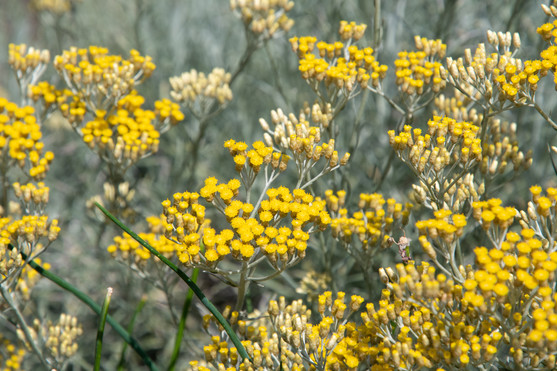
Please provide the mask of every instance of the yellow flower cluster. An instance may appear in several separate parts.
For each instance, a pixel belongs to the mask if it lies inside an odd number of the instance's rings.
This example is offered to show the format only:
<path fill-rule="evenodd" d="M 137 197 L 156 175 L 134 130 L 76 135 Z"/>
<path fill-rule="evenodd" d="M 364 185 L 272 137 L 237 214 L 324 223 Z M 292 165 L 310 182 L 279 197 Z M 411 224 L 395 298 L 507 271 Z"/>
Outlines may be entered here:
<path fill-rule="evenodd" d="M 230 154 L 233 158 L 236 171 L 242 174 L 244 170 L 246 173 L 250 184 L 254 182 L 255 177 L 259 172 L 262 166 L 266 166 L 270 164 L 274 170 L 279 169 L 280 172 L 285 171 L 290 157 L 279 152 L 273 152 L 273 148 L 265 145 L 262 141 L 257 141 L 252 144 L 252 149 L 248 150 L 248 145 L 243 142 L 236 142 L 233 138 L 224 143 L 224 147 L 228 149 Z"/>
<path fill-rule="evenodd" d="M 358 25 L 341 22 L 339 33 L 344 42 L 338 41 L 331 43 L 319 41 L 314 37 L 307 36 L 298 38 L 294 37 L 290 39 L 292 50 L 299 56 L 299 69 L 302 76 L 316 93 L 322 96 L 326 102 L 334 104 L 340 92 L 346 99 L 359 86 L 364 90 L 370 82 L 372 86 L 377 87 L 386 75 L 387 66 L 379 63 L 373 55 L 373 49 L 369 47 L 361 49 L 351 43 L 365 31 L 365 25 Z M 344 37 L 352 35 L 353 39 L 344 39 Z"/>
<path fill-rule="evenodd" d="M 230 83 L 231 75 L 221 68 L 215 68 L 207 75 L 194 69 L 179 76 L 172 77 L 169 79 L 172 89 L 170 93 L 171 97 L 178 103 L 185 104 L 196 117 L 201 117 L 208 114 L 215 102 L 222 106 L 231 101 L 233 97 L 229 84 Z"/>
<path fill-rule="evenodd" d="M 161 133 L 166 132 L 168 128 L 171 124 L 173 126 L 184 120 L 185 116 L 180 110 L 179 105 L 166 98 L 161 99 L 154 102 L 154 112 L 159 122 L 161 123 L 158 129 Z"/>
<path fill-rule="evenodd" d="M 87 107 L 86 102 L 80 99 L 79 95 L 74 95 L 71 90 L 65 88 L 64 90 L 55 92 L 59 108 L 64 118 L 66 118 L 75 131 L 83 121 L 87 112 Z M 40 92 L 36 91 L 41 99 L 41 93 L 46 106 L 47 106 L 46 99 L 51 97 L 48 90 L 45 89 Z"/>
<path fill-rule="evenodd" d="M 472 203 L 473 212 L 473 216 L 489 234 L 493 241 L 500 242 L 505 236 L 507 231 L 514 221 L 514 218 L 519 215 L 516 209 L 512 207 L 503 207 L 501 199 L 493 198 L 486 201 L 476 201 Z"/>
<path fill-rule="evenodd" d="M 236 179 L 219 184 L 216 178 L 208 178 L 199 193 L 184 192 L 174 194 L 173 201 L 167 200 L 162 203 L 167 224 L 165 226 L 166 236 L 178 242 L 181 246 L 177 247 L 177 254 L 180 261 L 187 265 L 203 265 L 213 268 L 225 257 L 229 255 L 238 260 L 250 261 L 265 256 L 277 270 L 281 270 L 291 263 L 304 257 L 310 232 L 325 229 L 330 222 L 330 216 L 325 210 L 325 202 L 312 196 L 301 189 L 295 189 L 292 193 L 285 187 L 267 189 L 268 199 L 262 200 L 258 209 L 252 204 L 237 199 L 241 182 Z M 205 207 L 199 203 L 199 196 L 221 209 L 231 227 L 217 232 L 210 224 L 210 220 L 205 218 Z M 288 226 L 280 224 L 288 215 L 291 219 Z"/>
<path fill-rule="evenodd" d="M 35 180 L 43 180 L 54 157 L 52 151 L 44 152 L 44 143 L 40 141 L 42 134 L 40 126 L 34 115 L 34 108 L 30 106 L 20 107 L 4 98 L 0 98 L 0 163 L 2 169 L 8 169 L 15 165 L 23 169 Z"/>
<path fill-rule="evenodd" d="M 131 50 L 129 59 L 124 59 L 118 55 L 110 55 L 106 48 L 91 46 L 87 49 L 80 49 L 73 47 L 54 58 L 55 67 L 73 93 L 87 104 L 88 108 L 93 112 L 97 110 L 107 110 L 122 97 L 130 93 L 138 83 L 151 75 L 155 67 L 149 56 L 143 56 L 136 50 Z"/>
<path fill-rule="evenodd" d="M 21 370 L 24 358 L 27 353 L 26 349 L 23 347 L 17 347 L 14 343 L 0 335 L 0 345 L 5 352 L 0 353 L 0 366 L 3 371 L 17 371 Z"/>
<path fill-rule="evenodd" d="M 415 44 L 418 51 L 402 51 L 398 53 L 398 59 L 394 61 L 396 78 L 395 82 L 403 93 L 410 95 L 416 94 L 421 96 L 431 90 L 436 93 L 446 86 L 446 73 L 441 63 L 436 60 L 445 57 L 446 45 L 439 40 L 429 40 L 415 35 Z"/>
<path fill-rule="evenodd" d="M 8 217 L 0 218 L 0 281 L 17 279 L 17 283 L 16 288 L 21 294 L 24 299 L 28 298 L 31 289 L 35 284 L 39 277 L 30 267 L 25 267 L 20 276 L 19 270 L 25 263 L 20 252 L 24 253 L 32 259 L 40 254 L 45 250 L 49 243 L 56 239 L 60 230 L 57 219 L 49 221 L 47 216 L 25 215 L 19 219 L 15 219 Z M 44 246 L 41 240 L 47 239 L 47 246 Z M 15 249 L 10 249 L 9 244 L 13 245 Z M 40 264 L 40 259 L 36 261 Z M 46 269 L 48 269 L 48 264 L 46 264 Z M 13 275 L 17 273 L 17 277 Z"/>
<path fill-rule="evenodd" d="M 56 90 L 54 86 L 45 81 L 41 81 L 34 85 L 29 85 L 28 90 L 28 96 L 34 103 L 39 101 L 44 102 L 45 109 L 56 108 L 59 98 L 63 99 L 65 98 L 61 98 L 64 93 L 63 91 Z M 65 95 L 71 95 L 71 91 L 67 91 Z"/>
<path fill-rule="evenodd" d="M 133 91 L 117 101 L 116 110 L 112 113 L 102 110 L 95 111 L 96 117 L 91 121 L 87 122 L 81 130 L 82 139 L 90 148 L 95 150 L 104 160 L 110 163 L 115 163 L 125 168 L 142 158 L 158 151 L 160 133 L 154 123 L 157 117 L 153 111 L 140 108 L 145 101 L 143 97 Z"/>
<path fill-rule="evenodd" d="M 0 232 L 2 239 L 0 246 L 3 249 L 8 249 L 8 243 L 12 243 L 15 247 L 29 256 L 33 253 L 35 248 L 43 247 L 39 241 L 41 238 L 45 238 L 50 242 L 54 241 L 58 236 L 60 230 L 57 219 L 48 220 L 48 216 L 44 215 L 23 215 L 20 219 L 14 220 L 10 220 L 10 218 L 2 218 L 2 224 Z"/>
<path fill-rule="evenodd" d="M 435 219 L 417 221 L 416 226 L 420 235 L 419 240 L 423 249 L 434 262 L 437 256 L 437 251 L 441 252 L 443 256 L 447 261 L 454 258 L 455 245 L 463 233 L 464 228 L 467 224 L 465 215 L 461 214 L 453 214 L 451 210 L 441 209 L 434 212 Z M 433 240 L 433 244 L 428 239 Z"/>
<path fill-rule="evenodd" d="M 379 370 L 428 367 L 440 370 L 484 364 L 492 360 L 497 351 L 496 347 L 502 335 L 490 326 L 489 321 L 482 322 L 477 321 L 478 315 L 474 309 L 461 302 L 463 295 L 463 288 L 444 274 L 436 274 L 435 269 L 425 262 L 417 266 L 398 264 L 396 268 L 398 274 L 388 267 L 388 289 L 383 290 L 378 310 L 373 304 L 367 304 L 365 313 L 361 313 L 364 325 L 358 339 L 371 339 L 369 348 L 362 347 L 370 357 L 370 361 L 376 364 L 370 369 Z M 475 327 L 476 323 L 483 323 Z"/>
<path fill-rule="evenodd" d="M 151 259 L 151 253 L 128 234 L 114 237 L 114 243 L 108 246 L 107 250 L 113 257 L 124 262 L 131 267 L 139 270 L 145 274 L 149 273 L 147 265 Z M 160 215 L 159 217 L 155 216 L 151 216 L 146 218 L 149 227 L 149 231 L 145 233 L 139 233 L 138 236 L 148 243 L 167 258 L 171 258 L 175 255 L 178 245 L 164 236 L 164 227 L 166 223 L 166 217 Z M 154 259 L 157 263 L 160 260 Z"/>
<path fill-rule="evenodd" d="M 349 216 L 345 206 L 346 191 L 342 190 L 334 194 L 332 190 L 326 190 L 325 196 L 332 218 L 331 229 L 333 237 L 341 242 L 346 249 L 360 261 L 365 261 L 378 251 L 374 247 L 380 247 L 385 248 L 389 246 L 388 240 L 394 229 L 405 226 L 408 222 L 409 215 L 413 205 L 409 204 L 403 205 L 392 198 L 385 200 L 382 195 L 377 193 L 369 194 L 361 194 L 358 206 L 360 210 Z M 360 242 L 355 245 L 354 238 Z"/>
<path fill-rule="evenodd" d="M 348 321 L 348 317 L 362 306 L 363 298 L 354 295 L 347 305 L 344 292 L 338 293 L 335 300 L 330 291 L 318 296 L 317 307 L 321 318 L 313 325 L 311 313 L 300 299 L 287 306 L 283 298 L 269 303 L 268 318 L 257 313 L 252 326 L 246 326 L 247 321 L 238 321 L 238 313 L 226 314 L 237 324 L 253 363 L 240 363 L 236 350 L 228 348 L 227 339 L 220 336 L 212 338 L 213 343 L 205 348 L 206 363 L 195 361 L 190 364 L 193 370 L 226 369 L 226 368 L 267 370 L 276 368 L 280 358 L 290 369 L 305 369 L 309 367 L 331 370 L 379 370 L 433 368 L 444 370 L 456 368 L 500 367 L 538 370 L 555 368 L 557 349 L 557 320 L 556 295 L 553 289 L 557 276 L 557 252 L 545 252 L 544 242 L 536 238 L 533 229 L 523 229 L 521 233 L 509 232 L 502 243 L 491 249 L 481 247 L 475 248 L 476 266 L 458 267 L 463 279 L 461 284 L 424 262 L 416 266 L 413 262 L 382 270 L 387 288 L 383 290 L 377 307 L 372 303 L 367 303 L 361 317 L 361 325 Z M 466 223 L 463 215 L 452 215 L 450 211 L 437 212 L 435 221 L 426 221 L 420 230 L 438 238 L 452 240 L 460 234 Z M 277 344 L 277 335 L 283 341 Z M 210 317 L 203 320 L 208 325 Z"/>
<path fill-rule="evenodd" d="M 557 86 L 557 20 L 555 20 L 551 23 L 547 23 L 539 27 L 537 31 L 549 45 L 540 54 L 541 60 L 537 61 L 541 64 L 540 68 L 541 70 L 540 74 L 543 76 L 548 70 L 553 72 L 555 85 Z M 555 18 L 557 15 L 556 7 L 552 6 L 553 9 L 545 9 L 547 14 Z"/>
<path fill-rule="evenodd" d="M 557 252 L 548 252 L 543 241 L 537 238 L 533 229 L 522 229 L 521 233 L 509 232 L 500 246 L 490 249 L 480 247 L 475 249 L 476 261 L 479 269 L 468 273 L 468 278 L 464 283 L 465 293 L 462 299 L 463 304 L 474 308 L 486 321 L 481 321 L 483 327 L 487 327 L 500 333 L 500 337 L 509 348 L 509 352 L 515 364 L 527 369 L 552 369 L 556 368 L 557 340 L 557 296 L 554 291 L 557 266 Z"/>
<path fill-rule="evenodd" d="M 294 26 L 294 21 L 288 17 L 286 13 L 290 11 L 294 6 L 294 2 L 289 0 L 271 0 L 267 1 L 249 0 L 230 0 L 230 7 L 233 11 L 237 11 L 241 17 L 247 29 L 257 36 L 267 39 L 277 35 L 278 31 L 287 32 Z"/>
<path fill-rule="evenodd" d="M 428 134 L 423 134 L 422 129 L 414 128 L 409 125 L 405 125 L 402 132 L 397 135 L 393 129 L 388 132 L 390 144 L 395 150 L 399 158 L 408 165 L 420 180 L 420 185 L 414 187 L 417 202 L 424 203 L 435 211 L 446 207 L 456 212 L 463 207 L 466 200 L 477 199 L 478 195 L 473 184 L 473 175 L 467 174 L 482 158 L 482 147 L 479 137 L 479 127 L 468 122 L 459 122 L 448 117 L 440 117 L 435 116 L 428 123 Z"/>
<path fill-rule="evenodd" d="M 265 132 L 264 136 L 266 144 L 269 146 L 277 145 L 281 152 L 291 151 L 299 169 L 303 169 L 302 174 L 312 168 L 322 157 L 328 161 L 323 171 L 329 171 L 338 166 L 345 166 L 350 157 L 350 153 L 345 153 L 341 159 L 338 153 L 335 149 L 335 140 L 331 139 L 326 143 L 320 143 L 322 130 L 327 127 L 331 117 L 329 112 L 323 112 L 316 103 L 311 109 L 310 115 L 301 111 L 299 118 L 293 114 L 285 115 L 281 109 L 271 111 L 271 121 L 274 126 L 273 130 L 264 118 L 260 118 L 260 124 Z M 311 116 L 312 121 L 319 124 L 319 126 L 310 126 L 307 116 Z"/>

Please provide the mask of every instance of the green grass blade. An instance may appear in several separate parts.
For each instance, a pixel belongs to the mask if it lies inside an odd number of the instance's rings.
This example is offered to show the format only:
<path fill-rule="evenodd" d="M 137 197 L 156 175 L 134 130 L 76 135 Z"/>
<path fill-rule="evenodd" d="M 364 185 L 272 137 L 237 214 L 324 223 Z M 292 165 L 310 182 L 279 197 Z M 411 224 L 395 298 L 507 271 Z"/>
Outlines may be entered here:
<path fill-rule="evenodd" d="M 201 301 L 206 308 L 210 311 L 225 330 L 233 343 L 236 347 L 240 356 L 244 359 L 250 359 L 245 349 L 240 340 L 230 325 L 218 310 L 203 293 L 199 287 L 190 279 L 190 277 L 181 270 L 173 263 L 151 246 L 145 241 L 132 231 L 102 206 L 96 202 L 95 204 L 105 215 L 133 238 L 157 257 L 178 275 L 191 289 L 194 293 Z"/>
<path fill-rule="evenodd" d="M 133 314 L 129 324 L 128 323 L 127 332 L 132 335 L 134 324 L 138 314 L 141 312 L 147 301 L 147 300 L 146 296 L 143 296 L 140 301 L 135 310 Z M 128 346 L 128 342 L 124 342 L 120 356 L 120 359 L 117 368 L 118 371 L 124 371 L 125 367 L 125 354 Z"/>
<path fill-rule="evenodd" d="M 106 295 L 102 307 L 101 311 L 99 324 L 97 334 L 95 352 L 95 358 L 94 371 L 99 371 L 101 362 L 102 345 L 105 325 L 106 323 L 108 312 L 108 308 L 110 303 L 113 290 L 111 287 L 108 287 Z"/>
<path fill-rule="evenodd" d="M 89 307 L 97 314 L 101 314 L 101 307 L 87 295 L 68 282 L 59 277 L 53 273 L 45 269 L 41 266 L 33 261 L 27 263 L 37 272 L 57 285 L 67 291 L 71 293 Z M 142 348 L 137 340 L 130 335 L 122 326 L 109 315 L 107 317 L 107 321 L 111 326 L 136 352 L 140 356 L 151 371 L 158 371 L 157 367 L 153 361 Z M 20 253 L 25 261 L 28 257 L 23 253 Z M 9 244 L 9 249 L 15 249 L 13 245 Z"/>
<path fill-rule="evenodd" d="M 170 362 L 168 367 L 168 371 L 174 371 L 176 362 L 179 355 L 180 348 L 183 336 L 185 325 L 191 306 L 194 292 L 191 288 L 189 288 L 185 299 L 177 332 L 173 351 Z M 194 268 L 191 278 L 193 282 L 197 282 L 197 278 L 199 274 L 199 268 Z"/>

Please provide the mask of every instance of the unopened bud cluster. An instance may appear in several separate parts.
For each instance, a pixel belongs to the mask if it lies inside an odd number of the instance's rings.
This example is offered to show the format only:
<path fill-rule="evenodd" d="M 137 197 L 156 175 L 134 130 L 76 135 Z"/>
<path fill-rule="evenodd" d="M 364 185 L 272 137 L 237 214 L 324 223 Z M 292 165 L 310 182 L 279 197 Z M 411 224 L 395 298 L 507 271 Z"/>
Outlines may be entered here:
<path fill-rule="evenodd" d="M 299 168 L 307 168 L 311 165 L 312 166 L 322 158 L 326 159 L 325 171 L 330 170 L 338 166 L 345 166 L 350 157 L 350 153 L 345 153 L 341 159 L 338 153 L 335 149 L 335 140 L 331 138 L 327 143 L 321 143 L 322 130 L 328 126 L 330 116 L 328 112 L 323 112 L 317 104 L 312 107 L 310 117 L 309 117 L 302 111 L 298 117 L 291 113 L 287 116 L 281 109 L 271 111 L 271 121 L 274 127 L 272 129 L 265 119 L 260 118 L 260 124 L 265 132 L 265 142 L 270 146 L 277 146 L 280 152 L 291 152 Z M 319 126 L 311 126 L 308 120 L 311 117 L 312 122 L 318 123 Z"/>
<path fill-rule="evenodd" d="M 42 181 L 36 184 L 30 183 L 21 185 L 17 182 L 13 184 L 14 195 L 19 199 L 25 214 L 34 215 L 42 215 L 49 200 L 49 188 Z"/>
<path fill-rule="evenodd" d="M 246 28 L 253 33 L 256 37 L 260 37 L 265 40 L 276 36 L 280 33 L 288 32 L 294 24 L 294 20 L 290 19 L 286 14 L 294 7 L 294 2 L 289 0 L 230 0 L 230 8 L 239 14 Z"/>
<path fill-rule="evenodd" d="M 422 95 L 430 91 L 437 93 L 446 86 L 446 81 L 447 75 L 445 70 L 442 65 L 438 60 L 445 57 L 446 45 L 439 40 L 429 40 L 416 35 L 415 44 L 418 51 L 402 51 L 398 53 L 398 59 L 394 61 L 396 78 L 395 82 L 403 93 L 410 95 Z"/>
<path fill-rule="evenodd" d="M 471 99 L 465 94 L 456 89 L 453 96 L 451 97 L 441 94 L 435 97 L 433 102 L 435 107 L 432 115 L 442 117 L 447 116 L 458 121 L 465 121 L 470 122 L 476 126 L 480 126 L 483 118 L 483 114 L 479 113 L 477 109 L 470 106 Z"/>
<path fill-rule="evenodd" d="M 296 293 L 301 294 L 305 297 L 308 303 L 311 303 L 317 300 L 318 295 L 327 290 L 331 283 L 332 279 L 331 274 L 327 272 L 318 272 L 314 270 L 308 270 L 305 274 L 298 285 L 296 289 Z"/>
<path fill-rule="evenodd" d="M 48 50 L 35 49 L 34 47 L 29 47 L 25 44 L 9 44 L 8 62 L 13 70 L 15 71 L 19 78 L 34 73 L 38 75 L 42 74 L 42 72 L 46 67 L 50 60 L 50 54 Z"/>
<path fill-rule="evenodd" d="M 186 106 L 197 117 L 201 117 L 208 114 L 215 102 L 222 106 L 231 101 L 233 96 L 229 85 L 231 77 L 230 73 L 221 68 L 215 68 L 207 75 L 194 69 L 179 76 L 171 77 L 170 82 L 172 89 L 170 93 L 173 100 Z"/>
<path fill-rule="evenodd" d="M 249 314 L 247 318 L 239 319 L 239 312 L 232 312 L 228 306 L 223 312 L 223 316 L 228 320 L 231 325 L 237 327 L 237 334 L 243 339 L 242 343 L 250 359 L 242 360 L 238 353 L 237 349 L 229 344 L 229 340 L 221 325 L 217 323 L 213 316 L 207 314 L 203 319 L 203 326 L 208 332 L 210 324 L 214 323 L 219 328 L 219 334 L 211 337 L 211 343 L 203 347 L 205 361 L 191 361 L 189 370 L 194 371 L 225 370 L 248 370 L 267 371 L 276 370 L 279 366 L 284 370 L 302 370 L 305 364 L 302 353 L 296 349 L 292 349 L 288 343 L 282 340 L 276 328 L 267 316 L 257 310 Z M 284 303 L 284 297 L 279 300 Z"/>
<path fill-rule="evenodd" d="M 521 45 L 520 37 L 518 33 L 511 34 L 510 32 L 502 33 L 488 30 L 487 35 L 488 42 L 497 51 L 487 55 L 485 44 L 480 43 L 473 54 L 470 49 L 466 49 L 464 57 L 456 60 L 447 57 L 447 64 L 451 83 L 465 91 L 476 101 L 483 100 L 490 102 L 501 111 L 510 107 L 504 105 L 505 101 L 509 101 L 514 105 L 530 105 L 538 88 L 538 82 L 547 75 L 548 71 L 555 71 L 555 63 L 552 62 L 556 54 L 554 46 L 550 46 L 539 55 L 543 58 L 523 61 L 514 57 Z M 538 32 L 546 39 L 553 26 L 549 23 L 538 28 Z"/>
<path fill-rule="evenodd" d="M 65 361 L 76 353 L 78 349 L 77 339 L 82 335 L 83 331 L 81 327 L 78 323 L 77 318 L 66 314 L 61 314 L 57 324 L 48 323 L 44 330 L 46 340 L 45 345 L 56 363 L 59 365 L 63 365 Z"/>
<path fill-rule="evenodd" d="M 500 119 L 490 119 L 487 123 L 489 130 L 487 137 L 482 146 L 482 161 L 480 165 L 480 170 L 487 179 L 493 179 L 496 175 L 505 173 L 509 170 L 515 173 L 518 173 L 526 170 L 532 165 L 532 154 L 530 150 L 525 154 L 519 149 L 517 131 L 517 124 L 504 121 L 502 123 Z"/>
<path fill-rule="evenodd" d="M 389 246 L 388 240 L 395 229 L 405 226 L 408 222 L 409 215 L 413 205 L 409 204 L 403 205 L 392 198 L 385 200 L 382 195 L 377 193 L 369 194 L 361 194 L 358 206 L 359 210 L 350 215 L 345 205 L 346 192 L 342 190 L 335 193 L 331 190 L 327 190 L 325 194 L 328 208 L 332 216 L 331 230 L 333 238 L 338 239 L 347 250 L 361 261 L 364 257 L 369 258 L 377 253 L 377 247 L 385 248 Z"/>
<path fill-rule="evenodd" d="M 190 363 L 191 370 L 230 369 L 276 370 L 279 366 L 285 370 L 303 370 L 321 364 L 322 369 L 343 370 L 355 369 L 359 363 L 358 358 L 343 350 L 347 347 L 353 348 L 360 345 L 352 339 L 345 343 L 345 337 L 349 334 L 357 333 L 355 324 L 347 321 L 349 317 L 360 309 L 364 299 L 356 294 L 347 299 L 345 292 L 339 292 L 334 296 L 328 291 L 318 296 L 318 320 L 313 322 L 312 313 L 299 299 L 287 304 L 284 297 L 268 302 L 267 317 L 256 311 L 244 320 L 238 318 L 238 313 L 226 309 L 223 314 L 234 325 L 238 327 L 238 334 L 245 339 L 243 344 L 251 360 L 240 360 L 235 348 L 229 348 L 227 339 L 222 331 L 220 336 L 212 336 L 212 344 L 204 346 L 205 362 L 194 361 Z M 214 321 L 211 316 L 206 316 L 203 323 L 206 328 Z"/>

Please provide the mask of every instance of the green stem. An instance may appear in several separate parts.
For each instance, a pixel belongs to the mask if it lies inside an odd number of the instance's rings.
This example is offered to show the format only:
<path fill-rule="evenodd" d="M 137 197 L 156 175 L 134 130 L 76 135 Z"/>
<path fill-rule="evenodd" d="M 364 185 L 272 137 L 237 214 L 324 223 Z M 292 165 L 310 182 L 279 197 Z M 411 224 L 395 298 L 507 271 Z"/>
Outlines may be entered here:
<path fill-rule="evenodd" d="M 113 290 L 111 287 L 109 287 L 106 294 L 103 302 L 97 334 L 95 352 L 95 358 L 94 371 L 99 371 L 101 362 L 102 345 L 105 325 L 106 323 L 108 312 L 108 308 L 110 303 Z"/>
<path fill-rule="evenodd" d="M 158 258 L 171 269 L 188 285 L 203 304 L 213 315 L 223 327 L 233 343 L 236 347 L 240 355 L 244 359 L 250 359 L 245 349 L 240 340 L 230 325 L 218 310 L 204 294 L 198 286 L 193 282 L 189 276 L 163 255 L 161 254 L 149 244 L 132 231 L 109 212 L 104 207 L 97 203 L 95 204 L 104 214 L 124 231 Z"/>
<path fill-rule="evenodd" d="M 133 314 L 129 324 L 127 328 L 127 332 L 131 334 L 133 330 L 134 324 L 138 314 L 140 313 L 144 306 L 147 300 L 146 296 L 143 296 L 140 301 Z M 127 349 L 128 343 L 126 342 L 125 341 L 121 352 L 120 360 L 118 364 L 117 370 L 119 371 L 123 371 L 125 366 L 125 354 Z"/>
<path fill-rule="evenodd" d="M 238 283 L 238 292 L 236 304 L 234 310 L 240 312 L 244 304 L 245 297 L 248 284 L 249 286 L 249 280 L 247 280 L 248 270 L 248 263 L 243 261 L 240 275 L 240 279 Z"/>
<path fill-rule="evenodd" d="M 194 291 L 190 288 L 189 288 L 185 299 L 177 332 L 173 351 L 168 369 L 168 371 L 174 371 L 175 367 L 178 357 L 182 340 L 187 317 L 189 313 L 191 307 Z M 193 282 L 197 282 L 197 280 L 199 273 L 199 268 L 194 268 L 191 278 Z"/>
<path fill-rule="evenodd" d="M 47 362 L 35 341 L 23 316 L 13 300 L 11 294 L 4 285 L 0 285 L 0 291 L 4 299 L 8 304 L 11 309 L 16 314 L 17 320 L 19 327 L 24 333 L 25 339 L 34 352 L 38 357 L 43 365 L 47 370 L 51 369 L 50 365 Z"/>
<path fill-rule="evenodd" d="M 100 314 L 101 312 L 101 307 L 88 296 L 66 281 L 54 274 L 46 270 L 41 266 L 33 261 L 27 263 L 35 270 L 44 277 L 48 279 L 72 294 L 92 309 L 95 313 Z M 158 369 L 151 359 L 141 347 L 136 339 L 131 336 L 124 328 L 109 315 L 107 317 L 107 321 L 111 326 L 137 353 L 140 356 L 151 371 L 158 371 Z M 27 259 L 24 253 L 20 253 L 23 259 Z M 9 244 L 10 249 L 16 248 L 13 245 Z"/>

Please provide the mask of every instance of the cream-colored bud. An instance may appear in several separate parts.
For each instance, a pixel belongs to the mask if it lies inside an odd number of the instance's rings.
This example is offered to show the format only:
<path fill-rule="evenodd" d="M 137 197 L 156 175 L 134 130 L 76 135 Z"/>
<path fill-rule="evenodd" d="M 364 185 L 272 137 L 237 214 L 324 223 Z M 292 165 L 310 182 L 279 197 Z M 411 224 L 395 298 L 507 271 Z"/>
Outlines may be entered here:
<path fill-rule="evenodd" d="M 472 59 L 471 50 L 468 48 L 466 48 L 464 52 L 464 55 L 466 64 L 470 65 L 472 61 Z"/>
<path fill-rule="evenodd" d="M 512 43 L 515 48 L 518 49 L 521 47 L 521 42 L 519 33 L 515 32 L 513 35 L 512 39 Z"/>
<path fill-rule="evenodd" d="M 272 147 L 273 145 L 273 139 L 270 134 L 266 132 L 265 134 L 264 132 L 264 140 L 267 146 Z"/>
<path fill-rule="evenodd" d="M 260 125 L 265 132 L 270 131 L 270 129 L 269 125 L 266 121 L 265 119 L 261 118 L 259 120 Z"/>
<path fill-rule="evenodd" d="M 487 39 L 489 44 L 496 45 L 497 41 L 497 36 L 494 31 L 490 30 L 487 30 Z"/>

